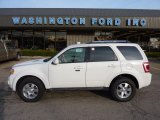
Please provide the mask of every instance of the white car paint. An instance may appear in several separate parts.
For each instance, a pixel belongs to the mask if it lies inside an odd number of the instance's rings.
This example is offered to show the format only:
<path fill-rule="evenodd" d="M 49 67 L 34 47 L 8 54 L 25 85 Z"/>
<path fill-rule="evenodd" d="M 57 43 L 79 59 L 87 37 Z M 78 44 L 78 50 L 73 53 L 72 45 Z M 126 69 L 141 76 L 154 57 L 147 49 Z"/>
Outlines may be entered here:
<path fill-rule="evenodd" d="M 9 78 L 9 82 L 8 80 L 9 86 L 14 90 L 12 91 L 16 91 L 16 85 L 19 79 L 25 76 L 34 76 L 40 79 L 40 81 L 41 79 L 47 89 L 51 88 L 50 87 L 50 85 L 48 79 L 48 64 L 44 62 L 43 63 L 43 59 L 38 59 L 40 60 L 33 60 L 17 64 L 12 67 L 13 70 L 14 68 L 14 74 L 10 75 Z"/>
<path fill-rule="evenodd" d="M 142 49 L 137 44 L 129 43 L 108 43 L 106 44 L 84 44 L 72 45 L 66 48 L 59 53 L 50 60 L 47 62 L 43 62 L 43 59 L 35 60 L 30 61 L 17 64 L 12 67 L 13 70 L 14 68 L 14 74 L 11 74 L 8 81 L 9 86 L 14 90 L 12 91 L 16 91 L 16 87 L 18 80 L 23 77 L 29 75 L 34 76 L 40 79 L 44 84 L 46 89 L 55 88 L 64 88 L 89 87 L 109 87 L 113 79 L 119 75 L 124 74 L 129 74 L 133 76 L 137 79 L 139 86 L 139 88 L 141 88 L 149 85 L 151 81 L 151 73 L 145 73 L 143 68 L 143 64 L 144 62 L 148 62 L 148 60 Z M 108 46 L 112 48 L 116 55 L 118 59 L 118 61 L 114 61 L 94 62 L 73 63 L 61 64 L 53 64 L 53 60 L 54 62 L 58 57 L 59 56 L 66 51 L 72 48 L 83 47 L 91 47 L 94 46 Z M 140 52 L 143 57 L 143 60 L 126 60 L 119 50 L 118 50 L 116 46 L 135 46 Z M 81 70 L 79 72 L 75 71 L 77 70 Z"/>

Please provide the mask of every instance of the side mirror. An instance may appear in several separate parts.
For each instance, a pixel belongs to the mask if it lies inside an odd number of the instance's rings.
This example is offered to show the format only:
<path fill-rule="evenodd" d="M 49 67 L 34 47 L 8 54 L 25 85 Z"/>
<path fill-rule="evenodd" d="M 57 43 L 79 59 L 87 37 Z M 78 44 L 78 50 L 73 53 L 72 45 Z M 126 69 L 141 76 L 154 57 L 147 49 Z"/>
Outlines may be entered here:
<path fill-rule="evenodd" d="M 52 62 L 52 64 L 57 65 L 59 64 L 59 59 L 57 58 L 53 60 L 55 61 Z"/>

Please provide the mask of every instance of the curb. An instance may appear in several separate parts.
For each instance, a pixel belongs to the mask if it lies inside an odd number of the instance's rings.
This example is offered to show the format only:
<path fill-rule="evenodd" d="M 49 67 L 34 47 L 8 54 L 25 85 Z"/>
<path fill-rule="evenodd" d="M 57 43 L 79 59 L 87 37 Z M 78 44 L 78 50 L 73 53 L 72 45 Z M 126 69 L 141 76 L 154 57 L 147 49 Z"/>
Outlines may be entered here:
<path fill-rule="evenodd" d="M 22 59 L 41 59 L 51 57 L 49 56 L 21 56 Z"/>

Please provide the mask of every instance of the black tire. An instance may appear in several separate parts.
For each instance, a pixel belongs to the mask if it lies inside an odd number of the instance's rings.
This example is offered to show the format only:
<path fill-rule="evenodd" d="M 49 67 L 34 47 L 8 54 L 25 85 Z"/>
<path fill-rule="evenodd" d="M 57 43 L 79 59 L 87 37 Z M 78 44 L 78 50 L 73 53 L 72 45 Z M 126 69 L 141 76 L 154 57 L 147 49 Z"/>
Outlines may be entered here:
<path fill-rule="evenodd" d="M 125 77 L 121 77 L 119 78 L 118 78 L 111 84 L 110 89 L 111 94 L 114 100 L 122 102 L 125 102 L 130 100 L 135 96 L 136 92 L 136 88 L 135 83 L 129 78 Z M 125 85 L 127 86 L 128 84 L 128 87 L 125 87 Z"/>
<path fill-rule="evenodd" d="M 21 83 L 17 86 L 17 93 L 22 100 L 26 102 L 37 102 L 39 100 L 41 100 L 39 99 L 43 96 L 45 89 L 45 88 L 43 84 L 38 78 L 34 77 L 27 77 L 23 79 Z M 33 98 L 28 98 L 24 95 L 28 94 L 28 92 L 26 93 L 22 91 L 26 88 L 24 87 L 27 86 L 32 87 L 29 85 L 34 85 L 34 88 L 37 88 L 35 90 L 39 89 L 38 90 L 38 93 L 37 91 L 32 93 L 31 95 L 30 96 L 33 94 L 35 94 L 35 97 Z M 32 92 L 32 90 L 30 91 Z"/>

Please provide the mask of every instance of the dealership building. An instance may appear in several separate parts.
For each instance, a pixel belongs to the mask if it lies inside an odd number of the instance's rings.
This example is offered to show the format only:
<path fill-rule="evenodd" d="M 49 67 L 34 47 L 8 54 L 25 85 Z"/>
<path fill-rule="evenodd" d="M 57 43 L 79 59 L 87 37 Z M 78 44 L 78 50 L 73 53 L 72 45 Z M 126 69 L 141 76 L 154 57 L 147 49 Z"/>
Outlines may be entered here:
<path fill-rule="evenodd" d="M 141 10 L 135 9 L 137 10 L 131 9 L 94 9 L 60 8 L 0 8 L 0 34 L 1 40 L 11 41 L 17 47 L 23 49 L 53 49 L 60 50 L 69 45 L 74 44 L 78 42 L 83 43 L 87 43 L 94 40 L 127 40 L 131 42 L 140 44 L 145 50 L 152 50 L 160 51 L 160 10 Z"/>

